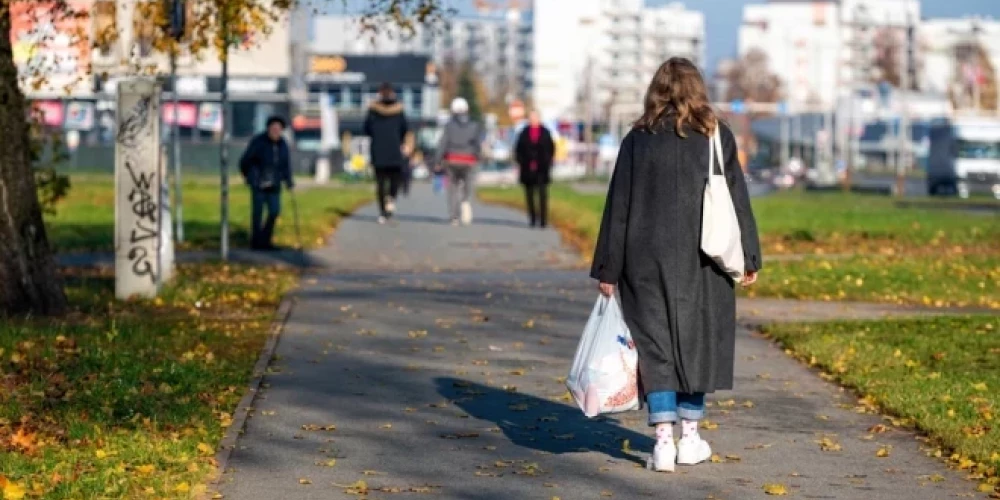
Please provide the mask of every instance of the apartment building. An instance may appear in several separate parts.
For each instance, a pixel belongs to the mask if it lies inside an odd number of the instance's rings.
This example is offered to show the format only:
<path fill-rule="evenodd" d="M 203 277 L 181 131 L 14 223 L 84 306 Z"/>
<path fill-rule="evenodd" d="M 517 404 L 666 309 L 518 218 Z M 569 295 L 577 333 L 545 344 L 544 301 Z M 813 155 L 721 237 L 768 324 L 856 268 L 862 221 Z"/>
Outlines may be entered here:
<path fill-rule="evenodd" d="M 768 3 L 745 6 L 739 36 L 739 56 L 743 56 L 752 50 L 759 50 L 768 56 L 770 68 L 783 82 L 790 105 L 797 109 L 831 109 L 840 97 L 855 85 L 870 82 L 876 56 L 876 37 L 894 37 L 896 46 L 904 45 L 908 25 L 917 26 L 920 22 L 920 4 L 918 0 L 772 0 Z"/>
<path fill-rule="evenodd" d="M 602 110 L 617 104 L 641 102 L 651 77 L 662 62 L 673 56 L 687 57 L 702 67 L 705 61 L 705 22 L 703 13 L 686 9 L 682 3 L 677 2 L 658 7 L 646 7 L 642 0 L 580 0 L 572 5 L 554 0 L 536 0 L 534 7 L 535 41 L 535 86 L 534 101 L 547 118 L 581 118 L 604 115 Z"/>

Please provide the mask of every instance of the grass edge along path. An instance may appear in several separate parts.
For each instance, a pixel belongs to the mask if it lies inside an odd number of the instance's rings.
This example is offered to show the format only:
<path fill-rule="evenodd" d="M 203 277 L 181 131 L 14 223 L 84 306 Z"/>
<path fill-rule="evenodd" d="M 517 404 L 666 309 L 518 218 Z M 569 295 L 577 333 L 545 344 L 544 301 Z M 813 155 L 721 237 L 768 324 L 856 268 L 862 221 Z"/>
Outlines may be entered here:
<path fill-rule="evenodd" d="M 765 335 L 779 343 L 790 354 L 809 366 L 820 369 L 822 377 L 856 391 L 861 396 L 859 410 L 882 413 L 892 425 L 920 431 L 928 437 L 928 455 L 943 459 L 952 467 L 963 471 L 969 479 L 978 482 L 978 492 L 991 494 L 991 498 L 1000 498 L 1000 424 L 1000 332 L 1000 319 L 995 316 L 948 316 L 931 318 L 853 321 L 801 324 L 774 324 L 762 328 Z M 887 431 L 888 427 L 880 425 L 867 430 L 871 436 Z"/>
<path fill-rule="evenodd" d="M 912 212 L 892 207 L 892 201 L 855 195 L 845 199 L 821 195 L 815 198 L 807 193 L 791 193 L 754 200 L 763 239 L 773 242 L 765 248 L 765 270 L 756 286 L 742 293 L 754 297 L 833 301 L 861 301 L 930 307 L 1000 309 L 1000 250 L 988 241 L 995 235 L 1000 238 L 1000 219 L 970 218 L 977 224 L 965 229 L 953 229 L 945 237 L 941 236 L 944 225 L 967 219 L 963 214 L 930 212 L 934 218 L 919 224 L 920 235 L 911 234 L 910 217 L 924 217 L 928 212 Z M 578 250 L 585 261 L 590 261 L 600 224 L 603 195 L 578 193 L 567 186 L 554 185 L 549 200 L 551 221 L 559 230 L 567 244 Z M 891 211 L 894 219 L 869 235 L 866 224 L 877 223 L 879 213 L 861 215 L 847 207 L 828 220 L 798 216 L 796 220 L 787 221 L 788 213 L 805 212 L 814 214 L 832 201 L 843 203 L 854 200 L 865 206 Z M 876 238 L 893 245 L 881 252 L 862 247 L 849 254 L 830 257 L 823 247 L 828 236 L 837 248 L 860 238 Z M 484 201 L 523 210 L 525 203 L 520 189 L 489 189 L 479 190 L 479 197 Z M 777 247 L 810 244 L 814 253 L 787 260 L 769 259 Z M 914 237 L 923 244 L 902 240 Z M 926 250 L 935 247 L 941 252 Z"/>

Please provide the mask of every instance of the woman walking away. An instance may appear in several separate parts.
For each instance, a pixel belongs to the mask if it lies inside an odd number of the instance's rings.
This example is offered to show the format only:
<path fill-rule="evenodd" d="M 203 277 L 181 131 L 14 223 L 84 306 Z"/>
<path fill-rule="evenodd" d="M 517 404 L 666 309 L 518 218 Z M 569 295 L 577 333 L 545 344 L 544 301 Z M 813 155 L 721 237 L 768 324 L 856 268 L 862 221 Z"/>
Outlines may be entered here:
<path fill-rule="evenodd" d="M 364 131 L 371 139 L 370 151 L 372 164 L 375 171 L 377 196 L 380 212 L 378 223 L 383 224 L 395 213 L 395 204 L 402 179 L 405 162 L 404 139 L 408 131 L 403 105 L 397 99 L 391 84 L 383 83 L 379 88 L 377 100 L 371 104 L 364 125 Z"/>
<path fill-rule="evenodd" d="M 470 118 L 468 102 L 464 98 L 458 97 L 451 102 L 452 117 L 444 128 L 437 151 L 436 165 L 443 165 L 448 179 L 447 187 L 450 219 L 453 225 L 469 225 L 472 221 L 471 197 L 473 187 L 472 185 L 475 167 L 481 159 L 484 130 L 482 124 Z M 459 196 L 459 189 L 463 190 Z"/>
<path fill-rule="evenodd" d="M 551 171 L 555 150 L 555 146 L 550 131 L 541 123 L 539 115 L 536 111 L 532 111 L 529 116 L 529 123 L 519 135 L 515 146 L 515 159 L 519 166 L 520 178 L 520 183 L 524 186 L 530 223 L 531 227 L 547 227 L 548 203 L 548 187 L 551 181 Z"/>
<path fill-rule="evenodd" d="M 619 288 L 625 321 L 633 336 L 639 356 L 639 373 L 649 411 L 649 425 L 655 427 L 657 441 L 649 466 L 657 471 L 673 471 L 675 463 L 692 466 L 711 457 L 710 445 L 698 435 L 698 425 L 705 412 L 705 393 L 733 388 L 736 317 L 735 281 L 700 249 L 703 199 L 710 163 L 710 137 L 719 126 L 723 151 L 721 164 L 738 220 L 744 257 L 742 283 L 745 287 L 755 282 L 762 262 L 757 230 L 732 131 L 718 120 L 708 102 L 703 79 L 694 65 L 685 58 L 671 58 L 658 69 L 646 94 L 643 115 L 623 140 L 609 190 L 591 274 L 598 281 L 601 293 L 610 297 Z M 682 438 L 675 444 L 672 425 L 680 419 Z M 712 167 L 719 176 L 719 160 Z"/>

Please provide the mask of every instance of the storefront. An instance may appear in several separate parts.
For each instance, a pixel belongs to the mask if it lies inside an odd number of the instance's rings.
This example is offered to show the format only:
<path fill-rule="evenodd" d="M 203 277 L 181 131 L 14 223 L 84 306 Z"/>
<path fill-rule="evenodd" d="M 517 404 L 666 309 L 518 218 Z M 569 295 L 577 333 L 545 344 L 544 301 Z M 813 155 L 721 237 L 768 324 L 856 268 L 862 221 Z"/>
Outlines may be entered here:
<path fill-rule="evenodd" d="M 232 138 L 237 141 L 246 140 L 265 128 L 267 118 L 274 115 L 285 117 L 289 116 L 288 77 L 257 77 L 239 76 L 230 77 L 228 87 L 231 113 L 230 121 Z M 221 95 L 223 84 L 221 77 L 211 76 L 185 75 L 177 77 L 177 120 L 180 137 L 185 142 L 212 142 L 217 140 L 222 128 Z M 118 79 L 95 80 L 94 94 L 98 97 L 97 103 L 98 124 L 102 131 L 106 122 L 114 126 L 114 102 Z M 165 125 L 173 124 L 174 116 L 173 97 L 174 89 L 169 79 L 164 79 L 161 111 Z M 169 127 L 164 127 L 164 133 L 169 132 Z M 110 122 L 104 116 L 109 114 Z"/>

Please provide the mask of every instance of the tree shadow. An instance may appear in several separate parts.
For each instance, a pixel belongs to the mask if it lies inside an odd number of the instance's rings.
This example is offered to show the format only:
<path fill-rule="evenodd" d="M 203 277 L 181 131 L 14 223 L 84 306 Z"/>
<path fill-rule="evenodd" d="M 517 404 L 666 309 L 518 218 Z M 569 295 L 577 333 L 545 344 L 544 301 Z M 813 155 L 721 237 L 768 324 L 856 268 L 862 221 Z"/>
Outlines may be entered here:
<path fill-rule="evenodd" d="M 651 437 L 621 426 L 618 422 L 609 417 L 586 418 L 577 408 L 521 393 L 507 391 L 465 380 L 447 377 L 434 379 L 438 392 L 474 418 L 493 422 L 511 442 L 519 446 L 547 453 L 557 454 L 596 452 L 605 454 L 610 457 L 645 465 L 645 459 L 634 450 L 651 450 L 655 442 Z"/>

